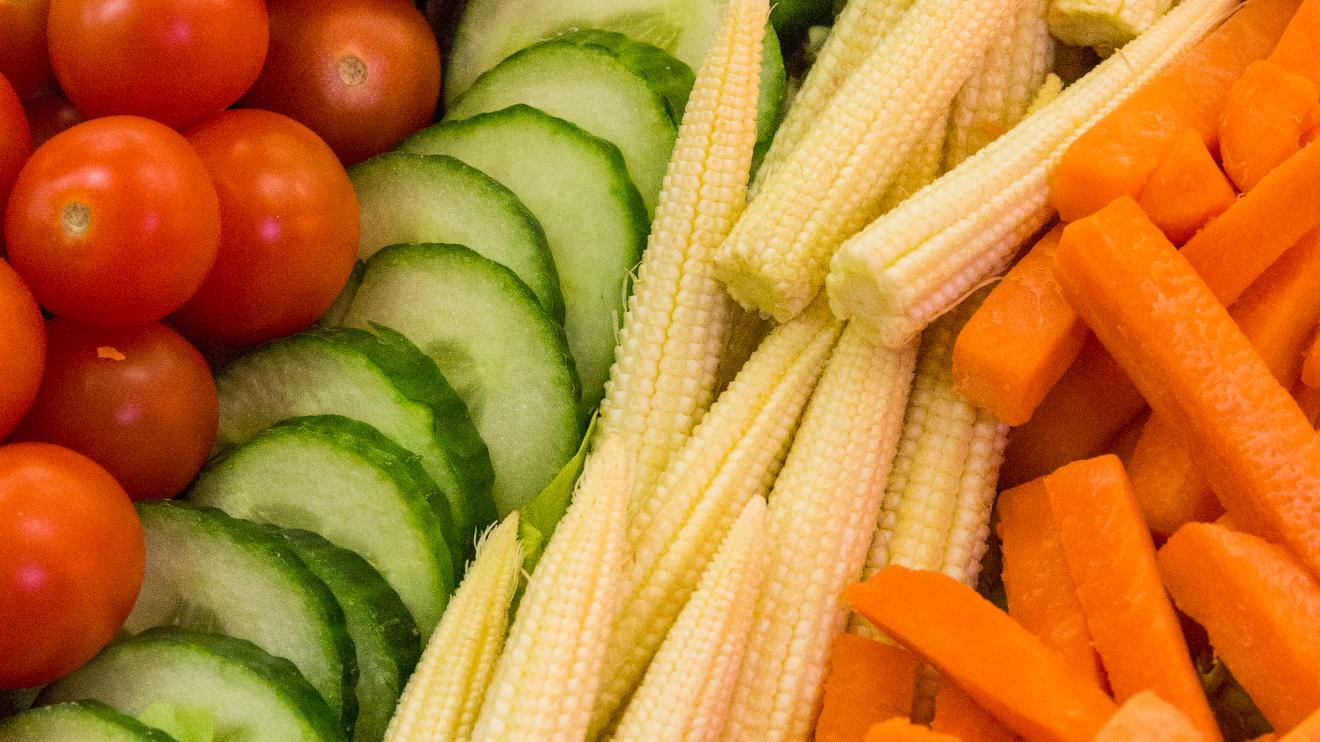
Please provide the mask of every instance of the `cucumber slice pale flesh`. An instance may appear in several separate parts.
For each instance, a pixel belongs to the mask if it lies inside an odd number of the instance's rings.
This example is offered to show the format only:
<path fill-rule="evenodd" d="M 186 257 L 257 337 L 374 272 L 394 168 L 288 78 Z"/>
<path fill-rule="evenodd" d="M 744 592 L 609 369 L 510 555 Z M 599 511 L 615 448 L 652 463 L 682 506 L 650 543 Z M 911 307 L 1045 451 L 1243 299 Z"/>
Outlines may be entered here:
<path fill-rule="evenodd" d="M 162 731 L 152 728 L 97 701 L 84 700 L 60 703 L 28 710 L 8 718 L 0 719 L 0 742 L 175 742 L 174 738 Z"/>
<path fill-rule="evenodd" d="M 594 46 L 608 50 L 615 58 L 649 83 L 653 89 L 664 99 L 671 118 L 675 125 L 679 124 L 688 98 L 694 83 L 694 71 L 688 65 L 656 46 L 635 40 L 623 34 L 599 29 L 582 29 L 560 35 L 554 38 L 576 44 Z"/>

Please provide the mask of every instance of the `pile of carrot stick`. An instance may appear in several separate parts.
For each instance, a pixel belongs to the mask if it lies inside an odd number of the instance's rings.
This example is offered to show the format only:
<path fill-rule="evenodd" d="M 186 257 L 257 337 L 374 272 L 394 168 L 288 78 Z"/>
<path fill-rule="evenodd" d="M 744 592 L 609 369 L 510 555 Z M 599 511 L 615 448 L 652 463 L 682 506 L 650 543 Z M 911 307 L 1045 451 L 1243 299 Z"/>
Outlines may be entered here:
<path fill-rule="evenodd" d="M 844 635 L 834 647 L 817 742 L 883 742 L 887 740 L 1025 740 L 1029 742 L 1215 742 L 1225 739 L 1191 658 L 1207 651 L 1225 665 L 1282 742 L 1320 741 L 1320 338 L 1320 0 L 1248 0 L 1221 28 L 1074 142 L 1055 172 L 1051 198 L 1061 220 L 1027 248 L 963 329 L 954 350 L 954 374 L 959 392 L 1014 427 L 996 509 L 1006 610 L 944 575 L 892 566 L 848 590 L 845 598 L 886 640 Z M 934 694 L 933 714 L 920 700 Z"/>

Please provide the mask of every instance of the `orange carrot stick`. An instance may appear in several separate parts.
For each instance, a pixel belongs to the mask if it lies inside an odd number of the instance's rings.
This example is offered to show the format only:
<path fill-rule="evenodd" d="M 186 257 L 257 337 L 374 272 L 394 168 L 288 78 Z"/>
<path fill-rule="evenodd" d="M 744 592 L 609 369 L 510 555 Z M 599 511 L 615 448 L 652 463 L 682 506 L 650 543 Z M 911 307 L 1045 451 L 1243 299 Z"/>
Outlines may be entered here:
<path fill-rule="evenodd" d="M 1094 742 L 1204 742 L 1205 738 L 1180 710 L 1163 699 L 1156 692 L 1147 690 L 1136 694 L 1126 700 L 1095 737 Z"/>
<path fill-rule="evenodd" d="M 1099 451 L 1096 455 L 1111 454 L 1117 456 L 1126 468 L 1131 460 L 1138 441 L 1144 428 L 1150 417 L 1148 409 L 1135 417 L 1126 425 Z"/>
<path fill-rule="evenodd" d="M 1060 225 L 1044 235 L 998 283 L 959 333 L 953 352 L 953 374 L 956 391 L 1009 425 L 1020 425 L 1027 421 L 1040 401 L 1071 364 L 1088 334 L 1084 325 L 1067 304 L 1053 274 L 1053 258 L 1062 230 Z"/>
<path fill-rule="evenodd" d="M 1258 279 L 1228 312 L 1282 385 L 1291 387 L 1296 381 L 1307 341 L 1320 317 L 1320 232 L 1312 232 L 1306 236 Z M 1192 461 L 1180 430 L 1158 414 L 1150 420 L 1137 444 L 1128 471 L 1147 522 L 1153 532 L 1167 537 L 1187 522 L 1212 520 L 1222 512 L 1222 506 Z"/>
<path fill-rule="evenodd" d="M 933 731 L 964 740 L 975 740 L 979 742 L 1013 742 L 1015 735 L 984 710 L 952 681 L 942 680 L 939 685 L 935 700 L 935 714 L 931 726 Z"/>
<path fill-rule="evenodd" d="M 1297 0 L 1249 0 L 1236 14 L 1181 59 L 1156 77 L 1072 144 L 1053 173 L 1052 203 L 1066 221 L 1073 221 L 1093 213 L 1119 196 L 1137 197 L 1177 133 L 1189 127 L 1199 133 L 1210 151 L 1216 152 L 1219 120 L 1231 84 L 1250 63 L 1268 56 L 1299 5 Z"/>
<path fill-rule="evenodd" d="M 1308 715 L 1305 720 L 1289 731 L 1277 742 L 1320 742 L 1320 708 Z"/>
<path fill-rule="evenodd" d="M 885 567 L 866 582 L 848 587 L 844 595 L 857 611 L 888 635 L 937 668 L 1002 723 L 1032 742 L 1089 742 L 1117 707 L 1094 683 L 1069 669 L 1063 659 L 1003 612 L 970 588 L 939 572 L 911 570 L 895 565 Z"/>
<path fill-rule="evenodd" d="M 1320 389 L 1320 334 L 1318 334 L 1309 349 L 1304 360 L 1301 373 L 1301 380 L 1308 386 L 1314 389 Z"/>
<path fill-rule="evenodd" d="M 1108 686 L 1064 557 L 1063 549 L 1043 479 L 1036 479 L 1000 494 L 997 504 L 998 516 L 997 532 L 1001 540 L 1002 574 L 1009 615 L 1059 655 L 1071 669 L 1094 682 L 1099 688 Z"/>
<path fill-rule="evenodd" d="M 1267 174 L 1253 189 L 1217 218 L 1213 220 L 1182 247 L 1182 254 L 1224 306 L 1228 306 L 1277 259 L 1305 235 L 1320 226 L 1320 144 L 1311 143 Z"/>
<path fill-rule="evenodd" d="M 1299 724 L 1320 705 L 1320 619 L 1320 586 L 1300 563 L 1283 548 L 1252 535 L 1233 531 L 1215 524 L 1189 524 L 1178 531 L 1159 552 L 1159 566 L 1165 584 L 1179 608 L 1205 627 L 1215 650 L 1276 730 L 1287 730 Z"/>
<path fill-rule="evenodd" d="M 1268 173 L 1300 149 L 1302 139 L 1317 122 L 1317 90 L 1312 80 L 1267 60 L 1252 63 L 1230 89 L 1220 126 L 1220 151 L 1224 169 L 1241 191 L 1250 191 Z"/>
<path fill-rule="evenodd" d="M 1121 199 L 1105 208 L 1128 213 L 1131 229 L 1114 230 L 1089 240 L 1095 232 L 1066 230 L 1055 264 L 1067 297 L 1142 392 L 1155 411 L 1183 430 L 1194 460 L 1227 509 L 1251 529 L 1284 543 L 1316 573 L 1320 575 L 1320 448 L 1311 425 L 1192 266 L 1144 216 L 1132 199 Z"/>
<path fill-rule="evenodd" d="M 896 717 L 908 718 L 912 708 L 917 659 L 904 649 L 860 636 L 844 633 L 837 638 L 831 648 L 829 669 L 825 684 L 822 710 L 817 723 L 815 737 L 816 742 L 861 742 L 872 725 Z"/>
<path fill-rule="evenodd" d="M 1167 153 L 1153 171 L 1140 193 L 1140 204 L 1149 216 L 1175 244 L 1183 244 L 1208 222 L 1230 207 L 1238 195 L 1196 130 L 1185 129 L 1171 139 Z"/>
<path fill-rule="evenodd" d="M 1270 60 L 1291 71 L 1307 76 L 1320 89 L 1320 3 L 1315 0 L 1305 0 L 1297 9 L 1269 56 Z"/>
<path fill-rule="evenodd" d="M 914 724 L 905 719 L 893 719 L 873 725 L 865 735 L 864 742 L 961 742 L 961 738 L 937 732 L 928 727 Z"/>
<path fill-rule="evenodd" d="M 1298 405 L 1313 427 L 1320 427 L 1320 389 L 1299 382 L 1293 386 L 1291 393 Z"/>
<path fill-rule="evenodd" d="M 1070 463 L 1043 479 L 1062 545 L 1062 549 L 1087 625 L 1117 699 L 1122 701 L 1150 688 L 1186 715 L 1207 740 L 1220 740 L 1218 727 L 1190 658 L 1179 621 L 1162 586 L 1156 562 L 1155 549 L 1123 467 L 1116 457 L 1106 456 Z"/>

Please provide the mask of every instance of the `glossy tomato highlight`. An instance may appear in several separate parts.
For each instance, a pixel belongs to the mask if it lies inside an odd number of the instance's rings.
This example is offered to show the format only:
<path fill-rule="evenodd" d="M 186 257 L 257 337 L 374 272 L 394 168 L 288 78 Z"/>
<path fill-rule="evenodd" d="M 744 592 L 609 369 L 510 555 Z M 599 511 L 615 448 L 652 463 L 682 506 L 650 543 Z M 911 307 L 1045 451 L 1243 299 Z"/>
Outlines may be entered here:
<path fill-rule="evenodd" d="M 43 306 L 55 314 L 94 324 L 126 326 L 156 321 L 183 304 L 197 290 L 214 262 L 220 238 L 219 205 L 214 186 L 201 159 L 181 135 L 161 124 L 140 117 L 120 116 L 89 120 L 55 136 L 35 151 L 15 182 L 5 220 L 5 234 L 10 260 Z"/>
<path fill-rule="evenodd" d="M 45 374 L 33 406 L 15 433 L 15 439 L 52 442 L 82 453 L 110 471 L 133 499 L 171 498 L 183 491 L 205 462 L 215 440 L 218 423 L 218 402 L 215 384 L 208 365 L 197 350 L 176 332 L 158 323 L 122 329 L 97 327 L 57 318 L 47 322 L 47 358 Z"/>
<path fill-rule="evenodd" d="M 246 346 L 305 329 L 329 307 L 343 287 L 356 260 L 359 238 L 359 213 L 356 195 L 346 173 L 328 146 L 308 128 L 285 116 L 262 110 L 242 109 L 223 112 L 191 131 L 187 137 L 210 170 L 220 197 L 222 246 L 214 267 L 197 294 L 172 317 L 172 323 L 194 340 L 209 345 Z"/>
<path fill-rule="evenodd" d="M 0 447 L 0 596 L 0 684 L 0 688 L 28 688 L 49 682 L 84 664 L 116 635 L 135 603 L 144 572 L 145 544 L 141 525 L 128 497 L 112 476 L 88 458 L 67 449 L 45 443 L 19 443 Z"/>

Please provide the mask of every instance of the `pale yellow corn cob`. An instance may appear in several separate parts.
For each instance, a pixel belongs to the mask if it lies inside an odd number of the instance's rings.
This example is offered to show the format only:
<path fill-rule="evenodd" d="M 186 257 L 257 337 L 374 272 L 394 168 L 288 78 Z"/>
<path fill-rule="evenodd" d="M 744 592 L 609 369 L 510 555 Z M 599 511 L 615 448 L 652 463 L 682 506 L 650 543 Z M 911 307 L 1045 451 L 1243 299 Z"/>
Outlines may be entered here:
<path fill-rule="evenodd" d="M 732 303 L 713 273 L 713 254 L 743 209 L 755 140 L 762 42 L 769 10 L 767 0 L 732 0 L 717 37 L 698 74 L 687 105 L 656 210 L 656 216 L 620 333 L 617 355 L 602 403 L 598 442 L 617 435 L 637 457 L 634 479 L 635 496 L 650 490 L 669 460 L 714 399 L 720 353 L 728 337 Z"/>
<path fill-rule="evenodd" d="M 881 211 L 887 211 L 895 207 L 937 178 L 943 170 L 943 155 L 948 123 L 946 119 L 942 118 L 933 122 L 930 128 L 916 144 L 882 200 Z"/>
<path fill-rule="evenodd" d="M 820 380 L 769 501 L 768 568 L 723 739 L 733 742 L 800 742 L 808 739 L 818 710 L 830 643 L 843 629 L 848 611 L 842 599 L 843 588 L 860 577 L 901 428 L 907 394 L 911 386 L 916 346 L 891 351 L 870 341 L 861 327 L 849 326 L 844 332 Z"/>
<path fill-rule="evenodd" d="M 1045 24 L 1045 11 L 1048 0 L 1025 0 L 1004 32 L 990 46 L 977 72 L 964 85 L 953 103 L 945 152 L 945 168 L 950 169 L 1009 130 L 1024 117 L 1053 63 L 1054 43 Z"/>
<path fill-rule="evenodd" d="M 518 540 L 518 513 L 514 512 L 485 535 L 477 546 L 476 557 L 449 603 L 402 695 L 384 738 L 388 742 L 432 742 L 436 740 L 461 741 L 469 738 L 508 629 L 508 610 L 518 583 L 523 556 Z"/>
<path fill-rule="evenodd" d="M 667 635 L 624 714 L 612 742 L 717 742 L 723 727 L 745 648 L 753 610 L 765 571 L 765 500 L 758 495 L 749 500 L 702 576 L 699 585 Z"/>
<path fill-rule="evenodd" d="M 769 175 L 800 142 L 805 134 L 843 83 L 861 63 L 892 31 L 914 0 L 851 0 L 840 12 L 801 87 L 794 96 L 755 177 L 752 187 L 753 195 Z"/>
<path fill-rule="evenodd" d="M 949 103 L 983 56 L 997 30 L 1023 0 L 917 0 L 886 39 L 869 54 L 835 94 L 802 139 L 768 177 L 716 255 L 717 273 L 741 306 L 757 309 L 783 322 L 801 312 L 823 285 L 830 257 L 842 242 L 880 213 L 883 197 L 915 145 L 938 118 L 947 117 Z"/>
<path fill-rule="evenodd" d="M 1146 30 L 1172 6 L 1174 0 L 1051 0 L 1048 13 L 1048 22 L 1051 33 L 1061 41 L 1071 45 L 1103 47 L 1113 49 L 1120 47 Z"/>
<path fill-rule="evenodd" d="M 1027 115 L 1033 114 L 1059 97 L 1063 91 L 1064 85 L 1062 79 L 1056 74 L 1051 71 L 1045 78 L 1037 90 L 1027 111 Z"/>
<path fill-rule="evenodd" d="M 653 496 L 644 500 L 629 522 L 629 537 L 636 553 L 625 583 L 623 603 L 608 645 L 604 683 L 591 724 L 594 733 L 608 728 L 643 676 L 645 669 L 698 583 L 719 542 L 749 499 L 769 492 L 797 426 L 798 421 L 841 329 L 824 303 L 820 301 L 800 317 L 773 330 L 710 410 L 665 472 Z"/>
<path fill-rule="evenodd" d="M 585 739 L 590 713 L 598 691 L 606 642 L 616 612 L 627 556 L 625 525 L 630 486 L 628 452 L 618 442 L 606 442 L 589 456 L 571 504 L 530 579 L 478 716 L 472 738 L 480 742 L 580 742 Z"/>
<path fill-rule="evenodd" d="M 831 304 L 837 316 L 864 322 L 890 347 L 902 347 L 934 319 L 958 303 L 977 283 L 1003 266 L 1019 245 L 1048 221 L 1052 213 L 1048 203 L 1048 177 L 1063 152 L 1078 136 L 1222 21 L 1236 4 L 1235 0 L 1185 0 L 1150 29 L 1009 132 L 978 152 L 931 185 L 848 240 L 834 257 L 828 281 Z"/>

